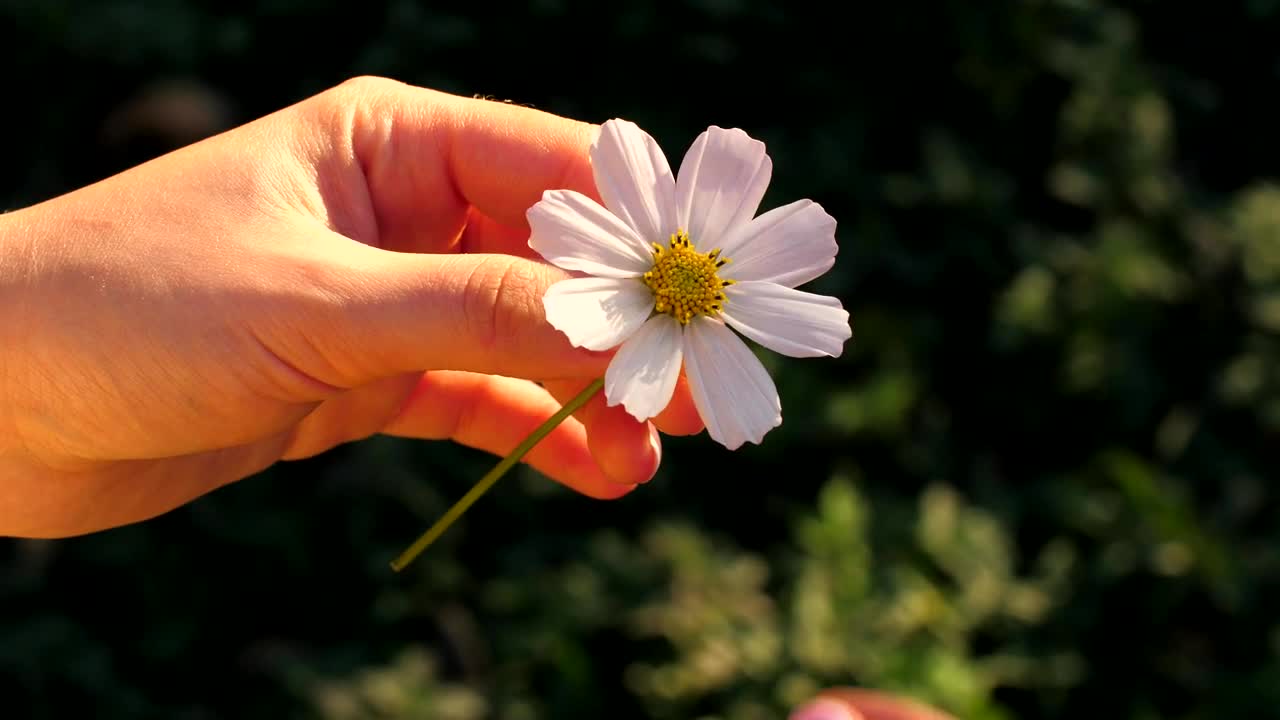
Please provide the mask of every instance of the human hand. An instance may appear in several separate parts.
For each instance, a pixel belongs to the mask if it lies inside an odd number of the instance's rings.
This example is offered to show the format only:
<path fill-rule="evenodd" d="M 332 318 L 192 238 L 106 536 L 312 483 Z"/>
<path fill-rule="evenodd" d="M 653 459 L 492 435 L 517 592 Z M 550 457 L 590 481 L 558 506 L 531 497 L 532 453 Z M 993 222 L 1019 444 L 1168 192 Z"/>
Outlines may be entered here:
<path fill-rule="evenodd" d="M 857 688 L 831 688 L 822 692 L 814 699 L 791 714 L 789 720 L 953 720 L 950 716 L 912 700 L 876 691 Z"/>
<path fill-rule="evenodd" d="M 587 154 L 596 127 L 508 104 L 462 98 L 367 77 L 350 82 L 284 110 L 46 203 L 0 217 L 0 534 L 39 537 L 74 535 L 146 519 L 284 459 L 303 458 L 375 433 L 447 439 L 503 455 L 606 367 L 610 355 L 576 349 L 543 319 L 542 294 L 568 274 L 531 259 L 525 212 L 547 188 L 572 188 L 596 196 Z M 657 432 L 598 397 L 536 447 L 526 461 L 570 487 L 597 498 L 616 498 L 653 476 L 661 455 Z M 667 433 L 692 434 L 702 427 L 683 382 L 671 404 L 654 422 Z"/>

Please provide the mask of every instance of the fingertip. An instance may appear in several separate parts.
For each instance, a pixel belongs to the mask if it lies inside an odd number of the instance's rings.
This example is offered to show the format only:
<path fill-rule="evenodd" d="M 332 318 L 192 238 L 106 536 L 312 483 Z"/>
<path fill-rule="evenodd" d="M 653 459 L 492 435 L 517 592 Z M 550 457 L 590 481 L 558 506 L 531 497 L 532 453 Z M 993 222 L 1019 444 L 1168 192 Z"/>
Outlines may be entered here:
<path fill-rule="evenodd" d="M 580 493 L 597 500 L 616 500 L 626 496 L 637 488 L 639 484 L 624 484 L 613 482 L 608 482 L 593 486 L 589 491 L 578 489 Z"/>
<path fill-rule="evenodd" d="M 657 469 L 661 465 L 663 452 L 661 437 L 659 430 L 653 423 L 648 423 L 649 437 L 651 449 L 654 456 L 654 473 Z M 651 474 L 650 479 L 653 479 Z"/>
<path fill-rule="evenodd" d="M 648 422 L 637 421 L 621 405 L 609 406 L 604 393 L 599 393 L 574 414 L 585 428 L 588 448 L 595 463 L 606 478 L 617 484 L 631 486 L 648 482 L 655 474 L 661 460 L 662 446 L 654 426 Z M 562 403 L 581 391 L 585 383 L 578 381 L 549 381 L 545 387 Z"/>
<path fill-rule="evenodd" d="M 582 419 L 576 416 L 565 420 L 531 451 L 525 462 L 555 481 L 578 493 L 597 500 L 613 500 L 623 497 L 635 489 L 637 483 L 620 481 L 608 472 L 601 463 L 592 444 L 592 437 Z"/>
<path fill-rule="evenodd" d="M 667 406 L 653 421 L 663 433 L 675 436 L 685 436 L 694 435 L 704 430 L 704 424 L 693 401 L 686 377 L 682 374 L 679 378 L 672 399 Z"/>
<path fill-rule="evenodd" d="M 506 454 L 560 408 L 560 403 L 545 389 L 525 380 L 455 371 L 434 371 L 423 375 L 396 417 L 381 429 L 391 435 L 429 439 L 450 438 L 462 444 L 501 456 Z M 524 462 L 555 481 L 579 493 L 598 499 L 615 499 L 629 493 L 635 486 L 617 482 L 605 474 L 589 448 L 586 428 L 578 418 L 568 418 L 557 426 L 525 456 Z"/>
<path fill-rule="evenodd" d="M 602 405 L 584 421 L 587 427 L 589 448 L 597 463 L 607 477 L 620 484 L 631 485 L 647 483 L 655 475 L 661 459 L 661 442 L 656 436 L 656 431 L 650 423 L 637 421 L 627 413 L 622 406 L 609 407 L 604 405 L 604 399 L 602 395 L 597 399 Z"/>
<path fill-rule="evenodd" d="M 637 487 L 637 483 L 620 481 L 608 473 L 593 449 L 591 436 L 579 418 L 573 417 L 566 420 L 532 451 L 526 462 L 555 481 L 578 493 L 597 500 L 614 500 L 624 497 Z"/>

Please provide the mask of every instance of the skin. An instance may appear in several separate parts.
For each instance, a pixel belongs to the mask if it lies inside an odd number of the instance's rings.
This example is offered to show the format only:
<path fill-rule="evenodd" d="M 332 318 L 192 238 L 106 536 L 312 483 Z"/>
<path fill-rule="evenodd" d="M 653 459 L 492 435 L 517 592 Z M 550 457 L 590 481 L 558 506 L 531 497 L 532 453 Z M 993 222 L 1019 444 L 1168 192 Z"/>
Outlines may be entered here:
<path fill-rule="evenodd" d="M 453 96 L 377 78 L 358 78 L 279 112 L 48 202 L 0 216 L 0 535 L 49 538 L 83 534 L 151 518 L 283 460 L 304 458 L 379 433 L 425 439 L 447 439 L 503 455 L 606 368 L 611 354 L 576 349 L 544 321 L 541 298 L 550 285 L 570 276 L 538 260 L 529 248 L 525 212 L 547 189 L 570 188 L 598 199 L 587 156 L 597 127 L 516 106 Z M 640 423 L 598 396 L 533 450 L 525 461 L 574 490 L 602 500 L 620 497 L 652 477 L 662 457 L 658 433 L 693 434 L 703 430 L 682 377 L 672 402 L 652 423 Z M 845 720 L 950 720 L 913 702 L 863 690 L 835 688 L 815 698 L 816 708 L 846 712 Z"/>
<path fill-rule="evenodd" d="M 378 433 L 457 442 L 502 455 L 606 368 L 610 355 L 572 348 L 543 318 L 541 295 L 567 274 L 533 258 L 524 213 L 549 188 L 570 188 L 595 196 L 587 152 L 597 127 L 521 107 L 457 97 L 376 78 L 359 78 L 279 112 L 48 202 L 0 216 L 0 535 L 52 538 L 82 534 L 147 519 L 283 460 L 301 459 Z M 526 461 L 554 479 L 593 498 L 618 498 L 653 476 L 661 457 L 657 431 L 689 435 L 703 429 L 683 384 L 668 409 L 650 425 L 597 398 L 540 444 Z"/>
<path fill-rule="evenodd" d="M 810 702 L 802 706 L 790 715 L 790 720 L 955 720 L 952 716 L 909 699 L 867 689 L 847 687 L 835 687 L 824 690 Z"/>

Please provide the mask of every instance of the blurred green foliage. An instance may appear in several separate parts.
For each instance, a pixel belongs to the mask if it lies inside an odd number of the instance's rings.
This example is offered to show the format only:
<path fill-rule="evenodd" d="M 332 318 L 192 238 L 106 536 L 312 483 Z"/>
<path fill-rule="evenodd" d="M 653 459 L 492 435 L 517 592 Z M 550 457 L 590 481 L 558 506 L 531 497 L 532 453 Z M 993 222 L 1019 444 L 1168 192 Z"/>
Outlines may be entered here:
<path fill-rule="evenodd" d="M 378 438 L 241 483 L 150 523 L 68 541 L 0 544 L 0 690 L 6 716 L 426 718 L 775 718 L 822 686 L 855 683 L 908 693 L 967 718 L 1280 718 L 1280 552 L 1276 485 L 1280 454 L 1280 283 L 1280 103 L 1280 1 L 1176 4 L 1151 0 L 923 0 L 855 5 L 709 0 L 676 3 L 539 0 L 499 8 L 378 0 L 356 5 L 294 0 L 9 0 L 0 10 L 11 133 L 0 203 L 9 208 L 49 197 L 364 72 L 521 103 L 593 121 L 626 116 L 652 132 L 674 158 L 708 124 L 742 127 L 768 143 L 776 175 L 765 206 L 812 196 L 840 220 L 840 261 L 813 289 L 839 295 L 853 314 L 855 338 L 839 361 L 767 360 L 782 393 L 786 422 L 761 445 L 730 454 L 702 437 L 670 440 L 659 478 L 621 502 L 602 504 L 576 497 L 527 471 L 503 483 L 403 577 L 384 564 L 492 463 L 467 449 Z"/>

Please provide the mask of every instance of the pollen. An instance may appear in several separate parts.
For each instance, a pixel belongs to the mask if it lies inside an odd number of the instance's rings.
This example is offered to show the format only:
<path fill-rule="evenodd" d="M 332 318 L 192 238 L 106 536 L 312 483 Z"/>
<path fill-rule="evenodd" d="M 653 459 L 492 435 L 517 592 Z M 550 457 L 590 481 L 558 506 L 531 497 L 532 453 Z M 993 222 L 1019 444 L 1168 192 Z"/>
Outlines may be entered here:
<path fill-rule="evenodd" d="M 669 314 L 682 324 L 687 324 L 697 315 L 718 316 L 728 298 L 723 289 L 733 284 L 733 280 L 722 280 L 717 274 L 719 269 L 731 261 L 723 257 L 719 248 L 702 254 L 694 249 L 687 233 L 680 229 L 671 236 L 667 247 L 653 242 L 654 266 L 641 277 L 646 286 L 653 292 L 656 312 Z"/>

